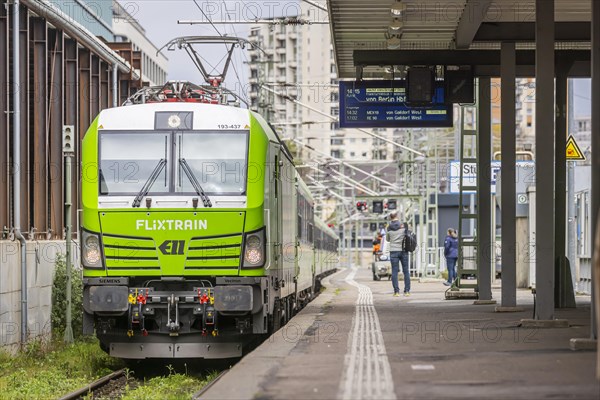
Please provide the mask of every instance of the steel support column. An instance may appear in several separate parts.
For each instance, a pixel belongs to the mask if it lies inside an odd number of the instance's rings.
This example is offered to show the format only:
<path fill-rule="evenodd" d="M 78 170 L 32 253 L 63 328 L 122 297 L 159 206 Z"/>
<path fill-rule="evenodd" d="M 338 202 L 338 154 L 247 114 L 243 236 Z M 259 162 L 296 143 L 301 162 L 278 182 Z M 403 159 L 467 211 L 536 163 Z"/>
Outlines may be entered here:
<path fill-rule="evenodd" d="M 49 214 L 49 224 L 55 237 L 59 238 L 63 238 L 64 234 L 64 202 L 63 183 L 64 179 L 62 149 L 63 105 L 63 35 L 62 31 L 52 30 L 49 36 L 49 56 L 48 64 L 50 81 L 49 104 L 49 169 L 50 186 L 49 189 L 49 203 L 50 207 Z"/>
<path fill-rule="evenodd" d="M 490 189 L 491 173 L 491 84 L 490 77 L 479 78 L 478 119 L 478 157 L 480 170 L 478 174 L 477 203 L 479 247 L 477 251 L 477 256 L 479 295 L 479 300 L 492 300 L 491 284 L 492 275 L 492 262 L 495 258 L 495 245 L 492 234 L 491 217 L 492 210 Z"/>
<path fill-rule="evenodd" d="M 109 107 L 109 103 L 110 95 L 109 91 L 110 85 L 109 86 L 110 78 L 110 73 L 111 71 L 109 66 L 104 62 L 100 59 L 100 83 L 101 87 L 100 92 L 100 109 L 105 109 Z"/>
<path fill-rule="evenodd" d="M 118 66 L 113 64 L 112 69 L 112 82 L 111 87 L 112 103 L 112 107 L 117 107 L 119 103 L 118 102 L 118 96 L 119 88 L 118 90 L 119 84 L 118 86 L 119 78 L 119 73 Z"/>
<path fill-rule="evenodd" d="M 591 132 L 591 212 L 592 230 L 591 234 L 592 242 L 592 250 L 593 254 L 597 254 L 600 250 L 594 246 L 594 240 L 598 226 L 596 225 L 600 212 L 600 113 L 596 112 L 592 112 L 591 121 L 592 121 Z M 592 3 L 592 16 L 591 23 L 592 27 L 591 56 L 592 81 L 591 88 L 591 110 L 600 110 L 600 1 L 594 0 Z M 598 299 L 600 287 L 600 277 L 598 271 L 592 268 L 592 280 L 595 284 L 592 285 L 592 305 L 591 337 L 597 340 L 598 334 L 598 327 L 600 308 Z M 600 350 L 599 353 L 599 364 L 600 362 Z"/>
<path fill-rule="evenodd" d="M 47 185 L 48 180 L 47 171 L 47 100 L 48 96 L 47 85 L 47 49 L 46 38 L 47 32 L 45 20 L 38 18 L 32 18 L 30 24 L 33 52 L 33 74 L 32 79 L 33 87 L 29 94 L 30 99 L 33 103 L 33 107 L 30 111 L 33 124 L 33 134 L 31 138 L 33 142 L 32 154 L 33 162 L 33 198 L 32 208 L 33 214 L 32 225 L 39 232 L 47 232 L 48 228 L 47 221 L 48 196 Z"/>
<path fill-rule="evenodd" d="M 537 303 L 535 318 L 541 320 L 550 320 L 554 318 L 554 174 L 554 80 L 554 0 L 536 0 L 536 49 L 535 53 L 536 61 L 536 110 L 535 114 L 536 164 L 536 209 L 535 246 Z"/>
<path fill-rule="evenodd" d="M 556 95 L 555 144 L 555 160 L 556 164 L 555 179 L 555 215 L 556 219 L 555 224 L 555 259 L 564 256 L 566 251 L 565 246 L 565 238 L 566 198 L 565 194 L 566 188 L 566 155 L 565 146 L 567 138 L 566 133 L 567 79 L 559 65 L 557 66 L 556 73 Z"/>
<path fill-rule="evenodd" d="M 503 307 L 516 307 L 516 301 L 516 185 L 515 166 L 516 158 L 515 148 L 516 136 L 516 112 L 515 108 L 516 100 L 515 88 L 516 70 L 516 54 L 514 42 L 508 43 L 501 43 L 501 173 L 501 215 L 502 237 L 501 253 L 502 261 L 502 296 L 501 303 Z"/>
<path fill-rule="evenodd" d="M 21 93 L 19 97 L 20 103 L 20 110 L 19 114 L 20 122 L 20 163 L 19 168 L 21 168 L 20 181 L 21 201 L 20 214 L 20 224 L 21 232 L 25 232 L 31 227 L 30 198 L 30 186 L 31 176 L 30 171 L 32 162 L 29 155 L 30 136 L 29 131 L 29 106 L 27 94 L 29 87 L 29 75 L 30 61 L 28 47 L 29 49 L 29 16 L 26 8 L 21 5 L 19 14 L 20 20 L 19 28 L 20 32 L 20 36 L 21 50 L 19 54 L 19 86 Z"/>
<path fill-rule="evenodd" d="M 0 86 L 0 170 L 2 171 L 0 179 L 0 231 L 1 229 L 0 238 L 4 238 L 10 225 L 9 216 L 9 207 L 10 203 L 9 196 L 9 145 L 9 94 L 10 92 L 8 82 L 10 82 L 9 77 L 9 28 L 8 11 L 6 7 L 0 7 L 0 81 L 5 83 Z"/>
<path fill-rule="evenodd" d="M 555 197 L 555 258 L 555 308 L 576 307 L 570 269 L 567 265 L 566 250 L 566 189 L 567 185 L 566 178 L 566 170 L 567 166 L 565 145 L 567 138 L 567 95 L 568 83 L 567 72 L 570 67 L 569 63 L 559 62 L 556 67 L 556 96 L 555 143 L 555 160 L 556 164 L 555 183 L 556 190 Z"/>
<path fill-rule="evenodd" d="M 91 122 L 90 103 L 90 74 L 90 54 L 88 50 L 80 49 L 78 53 L 79 83 L 79 127 L 78 131 L 80 140 L 82 139 Z"/>
<path fill-rule="evenodd" d="M 100 110 L 100 65 L 101 61 L 99 57 L 92 53 L 91 58 L 91 62 L 90 103 L 91 118 L 90 122 L 97 116 Z M 81 132 L 82 136 L 85 132 Z"/>
<path fill-rule="evenodd" d="M 130 94 L 130 87 L 129 89 L 130 82 L 128 79 L 126 74 L 119 73 L 122 74 L 121 78 L 119 81 L 119 94 L 120 98 L 119 100 L 119 104 L 121 104 L 126 101 Z"/>

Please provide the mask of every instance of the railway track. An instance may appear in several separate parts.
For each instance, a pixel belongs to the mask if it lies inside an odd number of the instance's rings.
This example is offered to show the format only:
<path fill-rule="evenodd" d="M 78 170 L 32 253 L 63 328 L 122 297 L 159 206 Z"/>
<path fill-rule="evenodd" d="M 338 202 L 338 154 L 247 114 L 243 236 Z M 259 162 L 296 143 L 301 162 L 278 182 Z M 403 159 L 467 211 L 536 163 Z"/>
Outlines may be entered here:
<path fill-rule="evenodd" d="M 87 398 L 119 398 L 124 394 L 126 386 L 138 386 L 142 384 L 140 380 L 132 378 L 125 368 L 113 372 L 60 398 L 60 400 L 65 400 L 80 399 L 91 394 L 93 395 Z M 227 366 L 218 366 L 217 369 L 224 368 L 216 377 L 196 392 L 192 394 L 191 398 L 195 400 L 198 399 L 205 393 L 230 370 L 231 365 Z M 249 345 L 245 352 L 252 351 L 264 341 L 261 340 Z M 143 376 L 148 375 L 148 371 L 135 369 Z M 316 297 L 319 293 L 317 292 Z"/>
<path fill-rule="evenodd" d="M 92 398 L 98 397 L 109 398 L 120 397 L 128 380 L 125 369 L 120 369 L 109 374 L 60 398 L 60 400 L 70 400 L 79 399 L 91 393 L 93 394 Z"/>

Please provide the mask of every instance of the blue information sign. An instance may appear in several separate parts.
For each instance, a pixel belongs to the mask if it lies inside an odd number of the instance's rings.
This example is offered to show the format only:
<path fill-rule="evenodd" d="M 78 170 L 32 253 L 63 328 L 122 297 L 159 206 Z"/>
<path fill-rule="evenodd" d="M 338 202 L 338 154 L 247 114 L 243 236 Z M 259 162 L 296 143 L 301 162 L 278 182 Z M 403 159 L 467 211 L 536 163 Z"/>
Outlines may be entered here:
<path fill-rule="evenodd" d="M 452 127 L 453 123 L 452 104 L 444 104 L 444 89 L 441 85 L 436 87 L 432 105 L 423 107 L 414 107 L 406 104 L 405 80 L 366 80 L 364 81 L 340 81 L 340 113 L 339 117 L 340 127 L 352 128 L 401 127 Z"/>

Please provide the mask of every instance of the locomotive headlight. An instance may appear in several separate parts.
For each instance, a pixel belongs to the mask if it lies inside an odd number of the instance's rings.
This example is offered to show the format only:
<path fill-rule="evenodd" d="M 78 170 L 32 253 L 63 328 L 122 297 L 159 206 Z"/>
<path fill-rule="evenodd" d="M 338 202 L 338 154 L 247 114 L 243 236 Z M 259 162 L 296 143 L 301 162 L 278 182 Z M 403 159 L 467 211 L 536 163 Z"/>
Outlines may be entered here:
<path fill-rule="evenodd" d="M 249 248 L 255 249 L 260 247 L 261 242 L 259 237 L 257 236 L 249 236 L 247 239 L 246 243 L 246 247 Z"/>
<path fill-rule="evenodd" d="M 82 259 L 84 267 L 89 268 L 102 268 L 101 255 L 101 249 L 99 236 L 95 234 L 84 230 L 82 230 L 81 240 L 82 246 L 81 244 Z"/>
<path fill-rule="evenodd" d="M 262 258 L 262 253 L 260 249 L 248 248 L 245 253 L 245 261 L 250 264 L 259 264 Z"/>
<path fill-rule="evenodd" d="M 260 230 L 246 234 L 244 246 L 244 258 L 243 267 L 248 268 L 252 268 L 261 267 L 264 265 L 265 251 L 264 228 Z"/>

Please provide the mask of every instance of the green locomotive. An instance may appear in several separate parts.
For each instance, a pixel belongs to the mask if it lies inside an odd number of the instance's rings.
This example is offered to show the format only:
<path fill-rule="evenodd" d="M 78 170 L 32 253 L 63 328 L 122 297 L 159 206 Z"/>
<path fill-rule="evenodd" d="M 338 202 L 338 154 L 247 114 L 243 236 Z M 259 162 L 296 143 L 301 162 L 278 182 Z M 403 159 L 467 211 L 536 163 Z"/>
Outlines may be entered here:
<path fill-rule="evenodd" d="M 198 86 L 178 82 L 166 84 L 159 94 L 143 103 L 103 110 L 89 128 L 82 142 L 82 214 L 80 230 L 84 288 L 84 332 L 96 334 L 103 348 L 112 356 L 129 359 L 144 358 L 225 358 L 241 356 L 244 345 L 256 337 L 276 330 L 313 296 L 320 277 L 336 269 L 338 240 L 333 231 L 315 218 L 312 197 L 296 171 L 290 153 L 267 122 L 257 113 L 237 107 L 206 103 L 206 96 Z"/>

